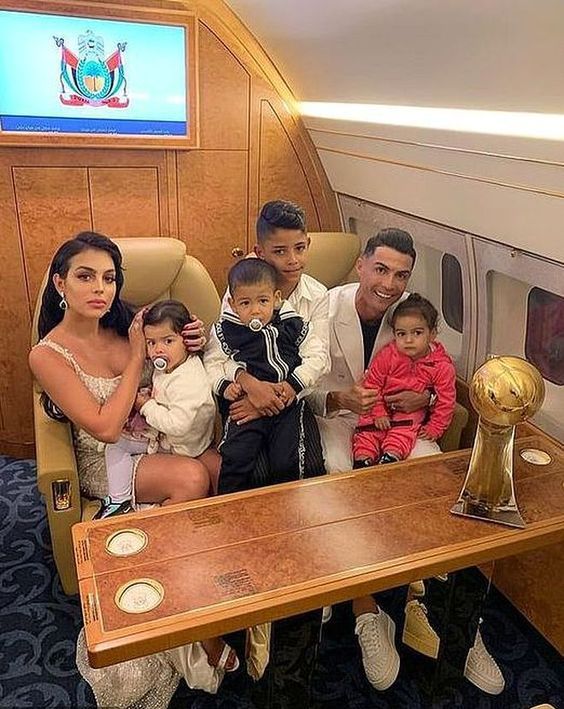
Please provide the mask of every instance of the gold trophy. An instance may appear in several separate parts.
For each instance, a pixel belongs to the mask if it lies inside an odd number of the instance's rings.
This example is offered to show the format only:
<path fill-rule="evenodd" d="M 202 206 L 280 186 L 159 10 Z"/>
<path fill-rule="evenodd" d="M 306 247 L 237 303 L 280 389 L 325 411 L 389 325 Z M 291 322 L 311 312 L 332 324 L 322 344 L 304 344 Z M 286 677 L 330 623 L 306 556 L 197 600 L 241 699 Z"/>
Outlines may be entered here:
<path fill-rule="evenodd" d="M 537 369 L 524 359 L 512 356 L 503 356 L 490 358 L 474 374 L 470 387 L 470 401 L 480 416 L 468 471 L 458 501 L 451 509 L 453 513 L 522 528 L 526 527 L 515 501 L 513 478 L 513 444 L 516 424 L 527 420 L 541 408 L 545 394 L 544 381 Z"/>

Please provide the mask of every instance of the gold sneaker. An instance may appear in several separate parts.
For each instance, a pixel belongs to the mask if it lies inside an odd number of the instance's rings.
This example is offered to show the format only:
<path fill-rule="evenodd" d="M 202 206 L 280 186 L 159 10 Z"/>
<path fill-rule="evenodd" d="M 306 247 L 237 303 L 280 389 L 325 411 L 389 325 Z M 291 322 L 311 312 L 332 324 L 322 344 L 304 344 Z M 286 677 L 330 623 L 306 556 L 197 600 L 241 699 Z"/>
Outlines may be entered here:
<path fill-rule="evenodd" d="M 418 652 L 434 659 L 438 658 L 439 646 L 439 637 L 430 624 L 427 615 L 427 610 L 424 604 L 416 600 L 410 600 L 405 607 L 405 620 L 402 638 L 403 643 Z"/>
<path fill-rule="evenodd" d="M 246 661 L 247 671 L 249 675 L 253 680 L 257 681 L 262 678 L 270 659 L 271 623 L 267 622 L 262 624 L 253 626 L 247 629 L 246 634 Z"/>
<path fill-rule="evenodd" d="M 425 586 L 423 580 L 417 580 L 409 584 L 409 588 L 408 593 L 411 598 L 418 596 L 420 597 L 425 595 Z"/>

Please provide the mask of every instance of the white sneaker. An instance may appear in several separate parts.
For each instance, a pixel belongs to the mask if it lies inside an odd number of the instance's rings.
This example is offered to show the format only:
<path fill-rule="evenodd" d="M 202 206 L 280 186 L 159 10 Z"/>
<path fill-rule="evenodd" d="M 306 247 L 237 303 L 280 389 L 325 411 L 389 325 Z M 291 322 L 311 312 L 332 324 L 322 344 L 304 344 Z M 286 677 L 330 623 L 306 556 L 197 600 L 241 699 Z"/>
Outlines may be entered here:
<path fill-rule="evenodd" d="M 501 671 L 494 659 L 485 648 L 479 628 L 476 634 L 475 643 L 468 653 L 464 671 L 464 676 L 477 687 L 488 694 L 496 695 L 501 693 L 505 686 L 505 681 Z"/>
<path fill-rule="evenodd" d="M 388 689 L 395 681 L 399 673 L 400 659 L 394 643 L 395 623 L 381 608 L 378 613 L 365 613 L 358 616 L 356 621 L 355 632 L 358 637 L 362 653 L 363 664 L 367 678 L 374 688 L 381 691 Z"/>

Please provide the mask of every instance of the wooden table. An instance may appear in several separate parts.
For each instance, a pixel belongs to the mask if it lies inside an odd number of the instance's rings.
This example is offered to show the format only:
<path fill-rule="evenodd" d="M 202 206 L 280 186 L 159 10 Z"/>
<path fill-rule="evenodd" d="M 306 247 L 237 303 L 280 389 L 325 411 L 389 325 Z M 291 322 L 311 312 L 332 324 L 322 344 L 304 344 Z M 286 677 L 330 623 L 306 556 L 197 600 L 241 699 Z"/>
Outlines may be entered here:
<path fill-rule="evenodd" d="M 449 511 L 458 495 L 471 453 L 463 451 L 345 474 L 291 483 L 73 526 L 73 538 L 89 658 L 94 668 L 298 613 L 420 579 L 526 551 L 564 539 L 564 456 L 561 449 L 547 437 L 537 435 L 518 439 L 515 448 L 516 494 L 527 528 L 520 530 L 452 515 Z M 161 602 L 151 611 L 127 613 L 115 604 L 125 585 L 136 579 L 148 579 L 164 590 Z M 109 537 L 123 529 L 136 529 L 146 536 L 146 547 L 132 556 L 111 556 L 106 547 Z M 519 454 L 525 448 L 542 449 L 553 458 L 549 465 L 538 466 L 525 462 Z"/>

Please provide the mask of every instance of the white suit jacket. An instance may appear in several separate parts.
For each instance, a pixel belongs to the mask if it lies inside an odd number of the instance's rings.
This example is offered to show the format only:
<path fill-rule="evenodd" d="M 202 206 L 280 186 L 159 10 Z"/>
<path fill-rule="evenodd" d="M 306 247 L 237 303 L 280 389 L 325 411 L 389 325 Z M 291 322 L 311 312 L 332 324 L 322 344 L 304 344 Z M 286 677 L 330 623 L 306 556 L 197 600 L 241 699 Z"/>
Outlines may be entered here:
<path fill-rule="evenodd" d="M 328 392 L 346 390 L 362 380 L 364 373 L 364 350 L 361 323 L 355 307 L 355 297 L 360 284 L 356 283 L 336 287 L 329 291 L 329 328 L 331 368 L 329 372 L 320 381 L 315 391 L 307 397 L 317 417 L 327 471 L 333 473 L 348 471 L 352 468 L 352 459 L 351 438 L 358 419 L 357 415 L 346 409 L 326 414 L 326 400 Z M 375 341 L 372 356 L 393 338 L 393 332 L 388 319 L 398 303 L 407 297 L 409 293 L 405 293 L 385 314 Z M 436 442 L 419 439 L 410 457 L 429 455 L 441 452 Z"/>
<path fill-rule="evenodd" d="M 361 381 L 365 372 L 363 339 L 360 319 L 355 306 L 355 297 L 359 286 L 358 282 L 335 287 L 329 291 L 329 340 L 330 370 L 320 381 L 308 400 L 317 416 L 326 416 L 326 400 L 328 392 L 350 389 L 354 384 Z M 404 294 L 385 314 L 375 341 L 372 356 L 393 338 L 393 332 L 389 322 L 389 317 L 397 304 L 408 295 Z M 346 414 L 350 416 L 351 412 L 340 411 L 330 414 L 330 416 Z"/>

